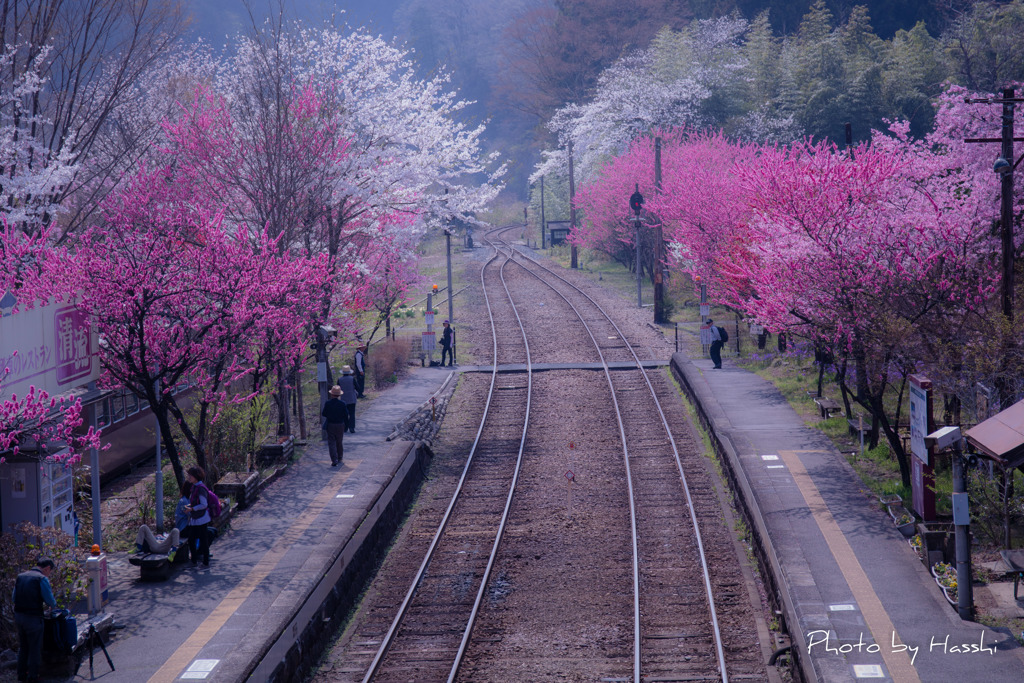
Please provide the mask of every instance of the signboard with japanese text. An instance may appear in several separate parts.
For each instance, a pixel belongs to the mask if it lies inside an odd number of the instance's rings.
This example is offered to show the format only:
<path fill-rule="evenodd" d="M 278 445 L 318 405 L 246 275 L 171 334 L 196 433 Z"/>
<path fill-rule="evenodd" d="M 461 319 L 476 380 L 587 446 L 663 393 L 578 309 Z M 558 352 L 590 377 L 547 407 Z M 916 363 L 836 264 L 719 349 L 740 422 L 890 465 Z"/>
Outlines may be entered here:
<path fill-rule="evenodd" d="M 436 350 L 436 334 L 432 331 L 422 333 L 422 345 L 421 347 L 423 351 L 430 352 Z"/>
<path fill-rule="evenodd" d="M 910 431 L 912 508 L 926 521 L 933 521 L 936 517 L 934 478 L 934 469 L 930 462 L 931 449 L 926 445 L 925 437 L 934 430 L 934 422 L 932 414 L 932 383 L 927 377 L 911 374 L 908 378 L 910 389 Z"/>
<path fill-rule="evenodd" d="M 919 385 L 912 382 L 910 386 L 910 444 L 912 454 L 925 464 L 929 464 L 929 453 L 925 441 L 925 437 L 928 432 L 927 416 L 927 391 Z"/>
<path fill-rule="evenodd" d="M 97 337 L 91 329 L 87 316 L 71 304 L 59 303 L 25 310 L 0 318 L 0 369 L 9 368 L 10 372 L 3 381 L 4 396 L 25 395 L 31 386 L 44 390 L 55 397 L 97 379 L 100 374 Z"/>
<path fill-rule="evenodd" d="M 700 329 L 700 340 L 702 345 L 710 345 L 713 341 L 712 337 L 711 328 L 711 324 L 703 324 Z"/>

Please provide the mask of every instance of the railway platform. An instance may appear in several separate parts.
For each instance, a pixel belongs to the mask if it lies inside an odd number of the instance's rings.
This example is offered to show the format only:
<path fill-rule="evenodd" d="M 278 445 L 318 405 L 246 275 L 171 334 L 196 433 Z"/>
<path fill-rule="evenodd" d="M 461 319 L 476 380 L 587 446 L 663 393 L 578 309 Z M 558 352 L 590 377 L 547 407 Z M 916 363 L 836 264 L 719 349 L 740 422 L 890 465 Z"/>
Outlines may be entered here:
<path fill-rule="evenodd" d="M 290 680 L 301 667 L 302 651 L 318 640 L 329 639 L 338 625 L 338 615 L 356 596 L 337 587 L 358 581 L 374 564 L 365 554 L 391 537 L 387 525 L 396 523 L 419 479 L 430 449 L 409 441 L 387 441 L 397 426 L 450 382 L 453 376 L 447 368 L 412 369 L 408 378 L 359 409 L 356 434 L 346 434 L 344 466 L 332 469 L 325 443 L 314 437 L 303 456 L 247 510 L 234 518 L 229 529 L 212 547 L 210 568 L 178 568 L 167 582 L 143 582 L 124 555 L 109 556 L 109 611 L 116 626 L 106 647 L 116 669 L 110 672 L 101 654 L 95 669 L 97 679 L 109 683 L 165 682 L 191 680 L 226 682 L 248 680 Z M 88 664 L 80 669 L 78 680 L 88 680 Z"/>
<path fill-rule="evenodd" d="M 1024 676 L 1024 650 L 1010 634 L 960 619 L 917 556 L 873 499 L 864 493 L 858 476 L 822 432 L 806 426 L 773 385 L 754 374 L 737 368 L 712 369 L 712 362 L 675 353 L 671 368 L 688 393 L 748 505 L 754 509 L 751 532 L 758 537 L 782 597 L 784 615 L 805 679 L 831 682 L 881 680 L 913 683 L 945 681 L 1020 681 Z"/>

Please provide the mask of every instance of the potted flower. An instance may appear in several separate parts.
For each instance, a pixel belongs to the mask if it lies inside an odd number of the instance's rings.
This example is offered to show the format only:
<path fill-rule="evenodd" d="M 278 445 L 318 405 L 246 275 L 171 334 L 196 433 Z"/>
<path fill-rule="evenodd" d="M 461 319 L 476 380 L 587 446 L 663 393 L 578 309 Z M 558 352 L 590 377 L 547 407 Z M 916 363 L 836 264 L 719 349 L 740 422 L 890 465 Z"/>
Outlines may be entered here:
<path fill-rule="evenodd" d="M 916 534 L 909 539 L 908 538 L 908 542 L 920 559 L 923 555 L 923 542 L 920 534 Z"/>
<path fill-rule="evenodd" d="M 889 513 L 893 520 L 895 525 L 905 538 L 910 538 L 916 533 L 914 516 L 901 506 L 894 505 L 888 508 Z"/>
<path fill-rule="evenodd" d="M 937 563 L 931 567 L 931 571 L 936 582 L 942 591 L 948 602 L 952 605 L 957 605 L 957 581 L 956 570 L 949 563 Z"/>

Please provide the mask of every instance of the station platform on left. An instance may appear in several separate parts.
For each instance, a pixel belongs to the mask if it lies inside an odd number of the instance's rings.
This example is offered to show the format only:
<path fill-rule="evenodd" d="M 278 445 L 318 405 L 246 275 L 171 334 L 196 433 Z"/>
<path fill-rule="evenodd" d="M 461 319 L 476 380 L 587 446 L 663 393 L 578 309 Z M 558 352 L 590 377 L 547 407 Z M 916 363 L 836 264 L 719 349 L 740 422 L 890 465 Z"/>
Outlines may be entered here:
<path fill-rule="evenodd" d="M 343 465 L 332 468 L 325 443 L 317 435 L 289 467 L 249 508 L 234 517 L 212 546 L 210 567 L 177 565 L 167 581 L 144 581 L 125 553 L 109 554 L 109 602 L 106 608 L 115 623 L 105 646 L 116 670 L 110 671 L 102 658 L 96 662 L 96 676 L 109 683 L 123 682 L 196 680 L 217 681 L 299 681 L 313 644 L 327 642 L 359 592 L 348 587 L 360 585 L 374 565 L 375 555 L 385 547 L 420 481 L 431 452 L 423 442 L 395 440 L 396 426 L 426 406 L 431 398 L 454 386 L 452 372 L 439 368 L 416 368 L 396 386 L 360 406 L 355 433 L 345 435 Z"/>

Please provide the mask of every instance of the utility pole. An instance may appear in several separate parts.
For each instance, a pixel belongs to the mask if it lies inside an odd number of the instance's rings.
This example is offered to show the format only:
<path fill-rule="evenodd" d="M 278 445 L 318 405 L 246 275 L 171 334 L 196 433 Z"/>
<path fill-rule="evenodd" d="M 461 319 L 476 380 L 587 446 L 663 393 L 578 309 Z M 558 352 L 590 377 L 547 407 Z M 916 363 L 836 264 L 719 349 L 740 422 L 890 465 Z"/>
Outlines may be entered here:
<path fill-rule="evenodd" d="M 570 234 L 574 233 L 576 226 L 575 192 L 574 173 L 573 150 L 573 144 L 571 139 L 568 144 L 569 164 L 570 213 Z M 571 245 L 571 269 L 578 269 L 577 254 L 577 248 L 574 242 Z"/>
<path fill-rule="evenodd" d="M 544 176 L 542 175 L 540 179 L 540 203 L 541 213 L 540 222 L 541 244 L 541 249 L 545 249 L 545 234 L 546 228 L 545 221 L 545 217 Z"/>
<path fill-rule="evenodd" d="M 1013 86 L 1003 89 L 1002 98 L 966 98 L 965 103 L 1002 104 L 1001 138 L 966 138 L 965 143 L 1001 143 L 1001 156 L 996 159 L 993 170 L 1001 175 L 1000 223 L 1002 282 L 1001 293 L 1002 313 L 1011 324 L 1014 319 L 1014 246 L 1013 223 L 1013 172 L 1024 158 L 1014 161 L 1014 141 L 1024 141 L 1021 137 L 1014 137 L 1014 111 L 1016 102 L 1024 102 L 1024 98 L 1017 98 Z M 1013 396 L 1007 379 L 1001 377 L 998 381 L 1001 408 L 1006 409 L 1012 402 Z M 1009 347 L 1003 350 L 1005 360 L 1012 357 L 1012 340 L 1007 340 Z"/>
<path fill-rule="evenodd" d="M 656 220 L 655 231 L 654 260 L 654 324 L 662 324 L 668 322 L 665 317 L 663 276 L 665 270 L 663 225 L 660 218 Z M 654 180 L 656 194 L 661 194 L 662 178 L 661 149 L 662 145 L 662 137 L 656 137 L 654 142 L 655 148 L 655 157 Z"/>
<path fill-rule="evenodd" d="M 1014 317 L 1014 264 L 1013 215 L 1013 173 L 1016 163 L 1007 170 L 997 169 L 1001 176 L 1001 238 L 1003 275 L 1002 292 L 1003 313 L 1012 324 Z M 1015 92 L 1011 86 L 1003 90 L 1002 110 L 1001 158 L 1012 164 L 1014 163 L 1014 124 Z M 1002 405 L 1004 409 L 1010 406 Z"/>
<path fill-rule="evenodd" d="M 453 301 L 454 295 L 452 281 L 451 243 L 451 229 L 445 228 L 446 244 L 447 278 L 448 318 L 450 323 L 453 327 L 455 323 L 453 312 Z"/>

